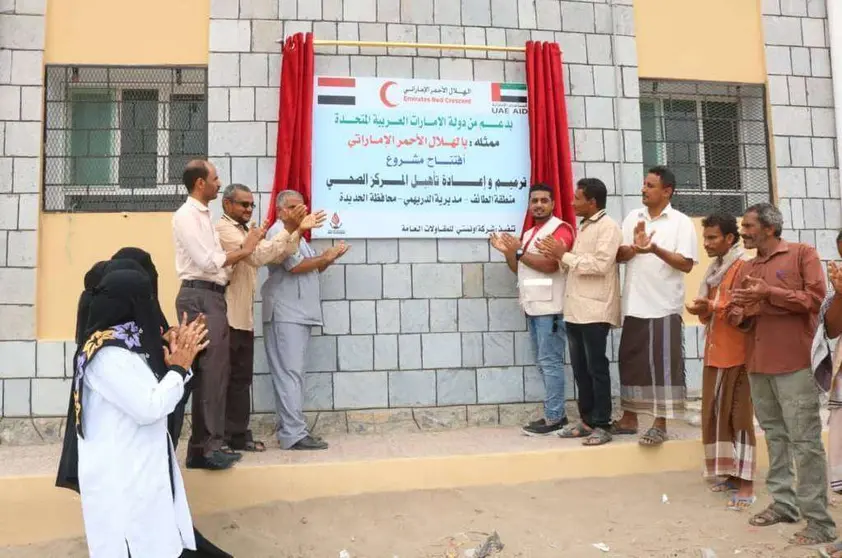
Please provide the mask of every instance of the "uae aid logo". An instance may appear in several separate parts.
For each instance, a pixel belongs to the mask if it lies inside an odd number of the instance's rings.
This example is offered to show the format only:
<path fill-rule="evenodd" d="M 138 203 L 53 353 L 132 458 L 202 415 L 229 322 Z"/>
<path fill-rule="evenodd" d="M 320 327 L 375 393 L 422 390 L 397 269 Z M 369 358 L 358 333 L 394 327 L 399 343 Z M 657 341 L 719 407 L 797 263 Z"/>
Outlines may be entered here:
<path fill-rule="evenodd" d="M 331 218 L 330 223 L 331 228 L 335 230 L 339 229 L 341 227 L 342 223 L 338 213 L 334 213 Z"/>

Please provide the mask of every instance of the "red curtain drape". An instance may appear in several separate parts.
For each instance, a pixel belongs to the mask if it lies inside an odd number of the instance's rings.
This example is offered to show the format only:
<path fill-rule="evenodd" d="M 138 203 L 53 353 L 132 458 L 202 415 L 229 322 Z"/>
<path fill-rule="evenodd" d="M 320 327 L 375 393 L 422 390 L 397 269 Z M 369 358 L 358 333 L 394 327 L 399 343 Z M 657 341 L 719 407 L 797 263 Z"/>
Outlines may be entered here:
<path fill-rule="evenodd" d="M 526 45 L 526 67 L 530 136 L 531 183 L 545 183 L 553 189 L 555 201 L 554 214 L 576 229 L 576 219 L 572 204 L 574 192 L 572 161 L 564 87 L 562 76 L 562 60 L 561 49 L 557 43 L 545 43 L 529 41 Z M 523 231 L 533 227 L 533 218 L 527 210 Z"/>
<path fill-rule="evenodd" d="M 310 205 L 312 157 L 312 130 L 314 61 L 313 38 L 311 33 L 304 34 L 298 33 L 286 39 L 282 52 L 282 61 L 275 173 L 267 218 L 273 223 L 276 217 L 275 199 L 278 193 L 284 190 L 294 190 L 302 194 L 305 204 Z"/>

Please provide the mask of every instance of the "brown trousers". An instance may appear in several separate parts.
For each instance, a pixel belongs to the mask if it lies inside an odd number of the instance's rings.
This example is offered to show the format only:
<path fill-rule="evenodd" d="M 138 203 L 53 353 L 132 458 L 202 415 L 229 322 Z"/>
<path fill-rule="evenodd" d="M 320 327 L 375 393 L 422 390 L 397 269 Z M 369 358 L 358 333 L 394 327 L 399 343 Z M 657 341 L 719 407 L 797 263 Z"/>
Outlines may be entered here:
<path fill-rule="evenodd" d="M 225 434 L 226 439 L 232 447 L 241 448 L 251 437 L 248 429 L 251 407 L 250 391 L 253 379 L 254 343 L 254 332 L 230 328 L 230 364 L 231 372 L 227 392 Z"/>
<path fill-rule="evenodd" d="M 186 312 L 189 322 L 202 313 L 206 316 L 207 322 L 209 345 L 197 358 L 193 365 L 193 378 L 188 384 L 192 390 L 192 429 L 187 456 L 205 455 L 221 448 L 224 443 L 226 397 L 230 375 L 230 344 L 226 302 L 223 294 L 203 289 L 181 287 L 176 299 L 176 308 L 179 316 Z"/>

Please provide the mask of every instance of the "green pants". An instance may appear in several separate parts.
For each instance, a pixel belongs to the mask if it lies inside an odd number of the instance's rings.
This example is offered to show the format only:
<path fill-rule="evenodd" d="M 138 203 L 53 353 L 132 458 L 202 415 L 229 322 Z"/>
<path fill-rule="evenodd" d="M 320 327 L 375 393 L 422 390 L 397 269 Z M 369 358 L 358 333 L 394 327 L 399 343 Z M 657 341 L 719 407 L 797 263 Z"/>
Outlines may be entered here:
<path fill-rule="evenodd" d="M 751 393 L 757 418 L 765 434 L 770 464 L 767 479 L 767 487 L 774 500 L 775 509 L 786 516 L 796 520 L 800 515 L 806 520 L 809 527 L 821 533 L 836 536 L 836 526 L 828 511 L 828 487 L 826 457 L 821 437 L 821 428 L 819 393 L 810 370 L 804 369 L 795 372 L 775 375 L 749 374 Z M 793 460 L 798 474 L 797 487 L 793 488 L 794 481 Z"/>

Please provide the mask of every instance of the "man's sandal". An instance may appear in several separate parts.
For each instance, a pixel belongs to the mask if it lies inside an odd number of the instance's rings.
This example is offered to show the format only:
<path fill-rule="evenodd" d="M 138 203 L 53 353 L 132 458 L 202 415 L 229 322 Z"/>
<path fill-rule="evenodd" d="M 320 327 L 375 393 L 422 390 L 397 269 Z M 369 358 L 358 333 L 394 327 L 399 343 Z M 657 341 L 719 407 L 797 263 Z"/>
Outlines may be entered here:
<path fill-rule="evenodd" d="M 633 428 L 622 426 L 619 421 L 614 421 L 611 426 L 610 433 L 614 435 L 636 435 L 638 432 L 637 426 Z"/>
<path fill-rule="evenodd" d="M 583 438 L 590 436 L 592 432 L 584 423 L 580 422 L 573 425 L 566 426 L 557 433 L 558 437 L 566 439 Z"/>
<path fill-rule="evenodd" d="M 834 542 L 836 536 L 821 533 L 810 527 L 807 527 L 795 533 L 789 540 L 789 544 L 799 546 L 812 546 Z"/>
<path fill-rule="evenodd" d="M 727 510 L 741 512 L 746 510 L 752 506 L 756 501 L 756 496 L 741 497 L 734 493 L 731 497 L 726 507 Z"/>
<path fill-rule="evenodd" d="M 602 428 L 597 428 L 593 429 L 589 436 L 582 441 L 582 445 L 587 446 L 596 446 L 605 444 L 613 440 L 613 438 L 610 432 Z"/>
<path fill-rule="evenodd" d="M 750 525 L 757 527 L 766 527 L 781 523 L 796 523 L 797 519 L 785 515 L 776 510 L 773 506 L 770 506 L 761 512 L 751 517 L 749 521 Z"/>
<path fill-rule="evenodd" d="M 665 431 L 653 426 L 640 437 L 639 442 L 640 445 L 648 447 L 656 447 L 662 445 L 667 439 L 667 435 Z"/>
<path fill-rule="evenodd" d="M 818 554 L 823 558 L 842 558 L 842 542 L 837 542 L 820 549 L 819 548 Z"/>

